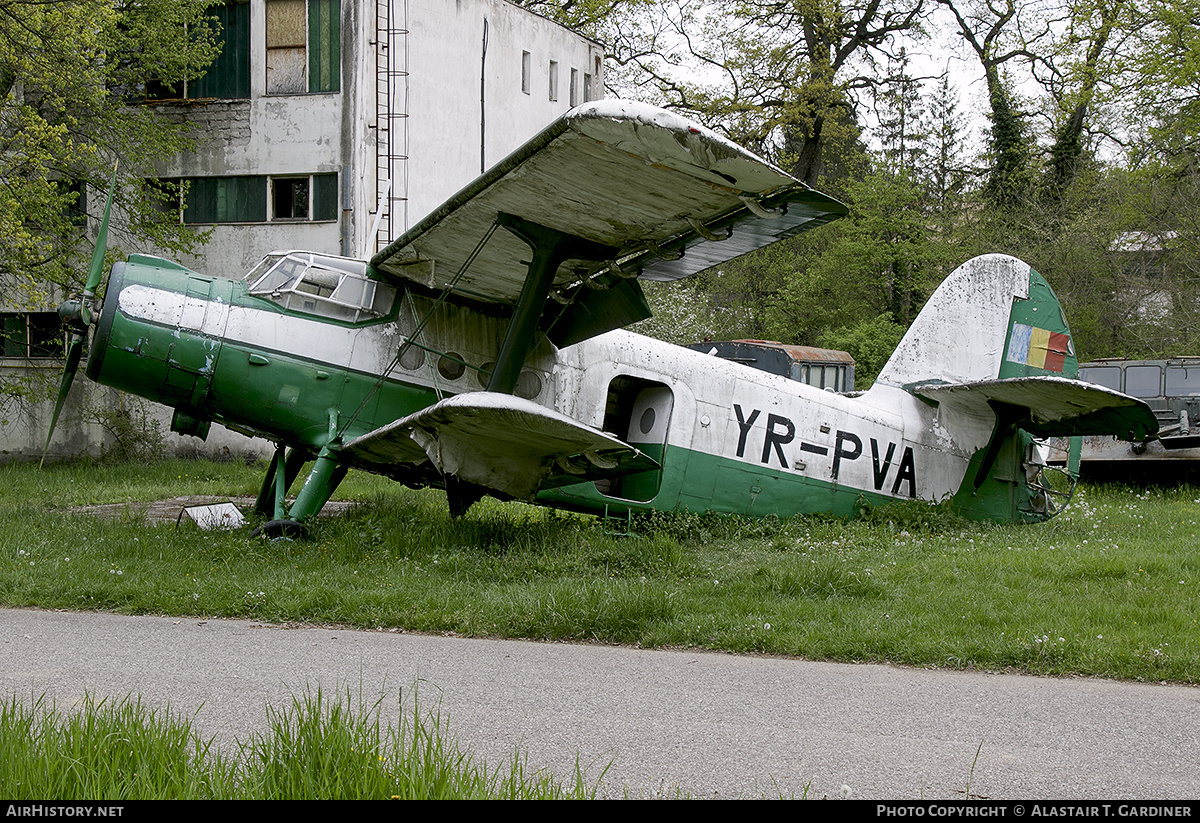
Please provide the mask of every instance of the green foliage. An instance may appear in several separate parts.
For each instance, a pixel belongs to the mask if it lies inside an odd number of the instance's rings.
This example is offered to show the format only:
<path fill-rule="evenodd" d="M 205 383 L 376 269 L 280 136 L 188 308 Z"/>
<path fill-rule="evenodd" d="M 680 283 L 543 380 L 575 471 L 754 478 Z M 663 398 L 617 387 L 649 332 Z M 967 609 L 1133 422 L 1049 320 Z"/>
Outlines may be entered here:
<path fill-rule="evenodd" d="M 150 78 L 197 76 L 214 56 L 213 29 L 205 14 L 206 3 L 180 3 L 169 0 L 117 3 L 106 0 L 70 0 L 50 4 L 34 0 L 6 0 L 0 7 L 0 181 L 0 232 L 5 238 L 4 271 L 15 280 L 11 283 L 30 304 L 46 298 L 47 285 L 69 286 L 81 278 L 79 261 L 91 253 L 90 245 L 80 242 L 80 217 L 86 208 L 98 208 L 96 193 L 105 190 L 114 159 L 119 159 L 123 181 L 119 202 L 131 217 L 121 225 L 167 249 L 190 249 L 196 236 L 153 207 L 141 182 L 159 161 L 174 156 L 191 145 L 183 127 L 142 106 L 128 106 L 128 97 Z"/>
<path fill-rule="evenodd" d="M 214 799 L 228 796 L 233 788 L 231 768 L 225 760 L 195 734 L 188 723 L 144 706 L 138 698 L 113 701 L 86 699 L 82 707 L 64 716 L 42 696 L 27 704 L 14 696 L 0 706 L 0 793 L 11 800 L 47 800 Z"/>
<path fill-rule="evenodd" d="M 158 422 L 150 414 L 146 401 L 121 395 L 119 404 L 115 406 L 95 404 L 83 411 L 84 420 L 99 426 L 107 433 L 109 444 L 102 455 L 103 459 L 110 462 L 135 463 L 144 465 L 163 460 L 166 453 L 166 433 Z"/>
<path fill-rule="evenodd" d="M 898 345 L 904 334 L 905 327 L 895 322 L 886 314 L 881 314 L 870 320 L 864 321 L 854 326 L 825 331 L 818 338 L 818 343 L 821 347 L 849 352 L 855 361 L 855 384 L 858 389 L 869 388 Z"/>
<path fill-rule="evenodd" d="M 751 312 L 747 306 L 739 303 L 722 304 L 710 298 L 702 282 L 691 279 L 675 283 L 646 283 L 644 289 L 653 313 L 651 317 L 630 327 L 633 331 L 679 345 L 708 340 L 740 339 L 747 336 L 747 329 L 752 327 Z M 723 278 L 723 273 L 718 271 L 710 276 L 715 279 Z"/>
<path fill-rule="evenodd" d="M 1200 28 L 1196 25 L 1200 16 L 1200 4 L 1195 0 L 1153 0 L 1144 6 L 1146 19 L 1141 38 L 1132 60 L 1136 82 L 1132 85 L 1136 93 L 1129 111 L 1129 126 L 1137 140 L 1132 147 L 1132 162 L 1154 162 L 1176 172 L 1195 173 L 1197 165 L 1197 147 L 1200 143 Z"/>
<path fill-rule="evenodd" d="M 873 361 L 887 356 L 870 348 L 867 338 L 882 335 L 899 339 L 892 332 L 907 328 L 932 290 L 949 271 L 945 262 L 952 252 L 927 230 L 922 189 L 906 177 L 876 172 L 848 185 L 850 216 L 828 227 L 805 257 L 793 256 L 789 276 L 779 277 L 780 286 L 764 310 L 767 336 L 785 342 L 825 345 L 834 337 L 853 343 L 859 337 L 861 352 Z M 868 377 L 882 366 L 881 362 L 864 364 Z M 876 321 L 882 314 L 894 326 L 885 328 Z"/>

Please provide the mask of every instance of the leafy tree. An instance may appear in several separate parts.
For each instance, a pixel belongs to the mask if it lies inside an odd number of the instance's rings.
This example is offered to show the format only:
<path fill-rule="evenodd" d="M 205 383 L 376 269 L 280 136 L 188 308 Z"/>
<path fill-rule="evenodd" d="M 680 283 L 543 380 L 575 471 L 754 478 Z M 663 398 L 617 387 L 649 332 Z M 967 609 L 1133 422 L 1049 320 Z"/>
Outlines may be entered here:
<path fill-rule="evenodd" d="M 924 0 L 747 0 L 731 4 L 672 1 L 659 4 L 660 13 L 643 47 L 628 56 L 656 90 L 656 102 L 694 116 L 763 156 L 784 166 L 805 183 L 814 184 L 825 170 L 825 150 L 830 144 L 851 143 L 843 129 L 857 126 L 858 95 L 876 81 L 870 69 L 875 60 L 888 56 L 899 35 L 919 33 Z"/>
<path fill-rule="evenodd" d="M 1135 71 L 1135 93 L 1126 122 L 1134 137 L 1131 161 L 1136 165 L 1157 164 L 1165 171 L 1178 175 L 1195 172 L 1200 151 L 1200 0 L 1149 0 L 1146 11 L 1147 23 L 1142 33 L 1141 46 L 1133 56 L 1132 67 Z M 1147 123 L 1149 128 L 1137 129 L 1139 123 Z"/>
<path fill-rule="evenodd" d="M 158 209 L 142 182 L 157 162 L 176 155 L 191 145 L 183 127 L 145 106 L 129 104 L 150 77 L 197 77 L 214 56 L 214 27 L 205 13 L 206 3 L 180 3 L 169 0 L 66 0 L 52 3 L 39 0 L 0 0 L 0 231 L 6 239 L 2 263 L 5 276 L 31 303 L 48 299 L 53 287 L 67 288 L 82 279 L 79 262 L 91 249 L 79 241 L 87 210 L 100 208 L 114 160 L 121 168 L 120 205 L 128 212 L 130 231 L 166 249 L 186 250 L 195 243 L 195 235 Z"/>
<path fill-rule="evenodd" d="M 882 148 L 881 158 L 886 168 L 892 171 L 911 176 L 918 176 L 928 160 L 929 124 L 924 106 L 920 82 L 909 73 L 910 57 L 902 48 L 898 57 L 889 60 L 887 76 L 873 91 L 875 109 L 878 120 L 877 136 Z"/>
<path fill-rule="evenodd" d="M 854 326 L 828 330 L 819 335 L 817 342 L 819 346 L 848 352 L 855 360 L 855 385 L 858 390 L 869 388 L 900 342 L 907 328 L 893 321 L 887 313 L 860 322 Z"/>
<path fill-rule="evenodd" d="M 937 0 L 953 17 L 960 36 L 976 54 L 984 74 L 988 95 L 991 126 L 989 171 L 983 190 L 990 206 L 1003 207 L 1019 204 L 1031 192 L 1033 183 L 1029 135 L 1023 116 L 1015 104 L 1010 81 L 1004 74 L 1005 66 L 1018 58 L 1029 58 L 1039 42 L 1047 36 L 1047 31 L 1019 14 L 1021 8 L 1017 0 L 985 0 L 973 3 L 968 0 Z M 1035 26 L 1035 34 L 1025 34 L 1030 25 Z"/>

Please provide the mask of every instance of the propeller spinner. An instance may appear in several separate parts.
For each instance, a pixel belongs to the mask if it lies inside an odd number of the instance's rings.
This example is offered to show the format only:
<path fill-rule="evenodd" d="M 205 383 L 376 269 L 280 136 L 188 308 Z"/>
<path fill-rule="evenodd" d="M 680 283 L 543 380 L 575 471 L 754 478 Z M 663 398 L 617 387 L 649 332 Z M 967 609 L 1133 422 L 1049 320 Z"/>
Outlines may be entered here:
<path fill-rule="evenodd" d="M 55 428 L 83 354 L 89 329 L 95 319 L 95 293 L 103 273 L 109 220 L 116 184 L 116 166 L 114 165 L 101 224 L 94 248 L 87 280 L 79 298 L 65 301 L 57 310 L 69 334 L 64 370 L 45 445 L 40 466 L 44 463 Z"/>

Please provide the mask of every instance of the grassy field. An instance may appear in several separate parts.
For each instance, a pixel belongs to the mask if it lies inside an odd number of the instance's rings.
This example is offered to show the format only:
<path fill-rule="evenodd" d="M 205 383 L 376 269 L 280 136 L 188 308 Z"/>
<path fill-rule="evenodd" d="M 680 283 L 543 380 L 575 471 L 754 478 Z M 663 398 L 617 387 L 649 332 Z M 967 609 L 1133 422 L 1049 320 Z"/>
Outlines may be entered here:
<path fill-rule="evenodd" d="M 203 532 L 191 525 L 148 526 L 141 516 L 147 502 L 182 495 L 254 496 L 262 469 L 233 463 L 170 462 L 147 466 L 0 466 L 0 605 L 241 618 L 464 634 L 770 653 L 840 661 L 888 661 L 905 665 L 1010 670 L 1186 683 L 1200 683 L 1200 489 L 1143 490 L 1085 487 L 1063 517 L 1032 527 L 962 522 L 936 506 L 904 505 L 851 522 L 809 517 L 784 523 L 711 516 L 667 515 L 643 520 L 635 537 L 611 536 L 597 519 L 486 500 L 457 522 L 449 519 L 443 497 L 352 472 L 338 495 L 361 503 L 342 516 L 320 519 L 310 540 L 269 542 L 240 532 Z M 130 502 L 129 513 L 108 521 L 74 511 L 79 505 Z"/>

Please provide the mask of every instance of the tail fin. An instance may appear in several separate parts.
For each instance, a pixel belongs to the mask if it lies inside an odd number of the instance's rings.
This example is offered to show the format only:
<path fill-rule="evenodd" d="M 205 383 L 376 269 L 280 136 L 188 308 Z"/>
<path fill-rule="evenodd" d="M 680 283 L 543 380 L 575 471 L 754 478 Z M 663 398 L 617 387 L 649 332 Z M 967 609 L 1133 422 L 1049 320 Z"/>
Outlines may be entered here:
<path fill-rule="evenodd" d="M 970 259 L 949 275 L 929 300 L 878 377 L 877 382 L 907 388 L 931 382 L 962 383 L 1038 375 L 1074 378 L 1078 371 L 1077 360 L 1066 319 L 1054 293 L 1044 279 L 1026 263 L 1008 255 L 992 254 Z"/>
<path fill-rule="evenodd" d="M 877 383 L 902 388 L 927 400 L 985 414 L 990 407 L 1002 424 L 996 430 L 1005 435 L 1009 426 L 1017 426 L 1039 436 L 1112 435 L 1123 439 L 1142 440 L 1158 431 L 1156 418 L 1143 401 L 1099 386 L 1079 382 L 1077 359 L 1063 310 L 1047 282 L 1027 264 L 1007 255 L 978 256 L 956 269 L 934 293 L 879 376 Z"/>

